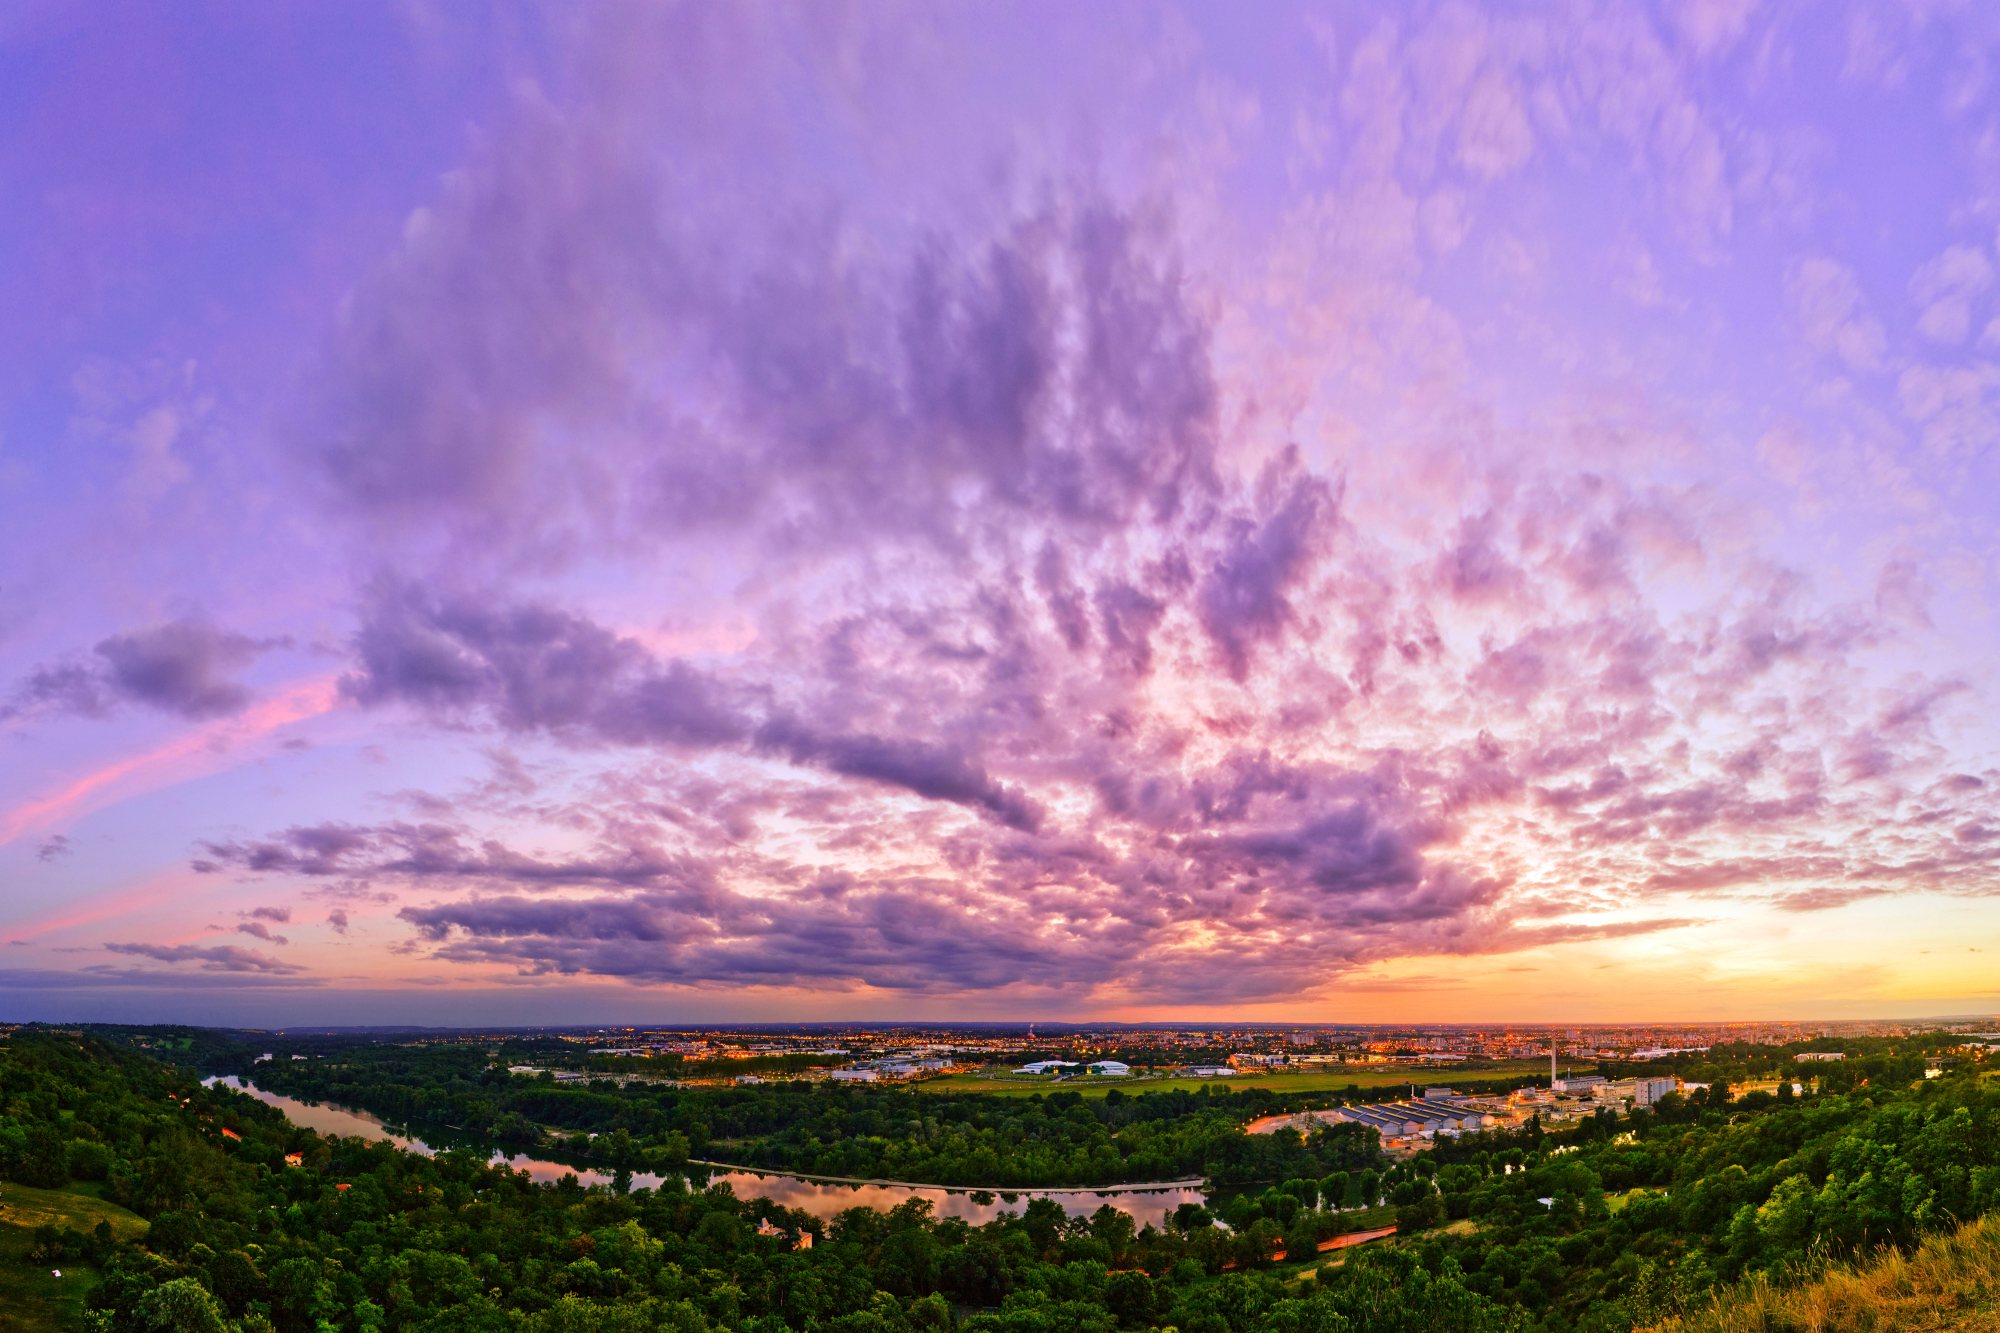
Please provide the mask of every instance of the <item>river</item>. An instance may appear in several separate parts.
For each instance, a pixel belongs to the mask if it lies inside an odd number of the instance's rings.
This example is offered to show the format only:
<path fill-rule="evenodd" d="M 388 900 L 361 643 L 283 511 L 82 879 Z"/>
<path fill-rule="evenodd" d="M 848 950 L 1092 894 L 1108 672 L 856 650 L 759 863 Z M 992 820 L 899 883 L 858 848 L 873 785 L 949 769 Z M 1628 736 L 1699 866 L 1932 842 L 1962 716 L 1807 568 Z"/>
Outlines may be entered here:
<path fill-rule="evenodd" d="M 842 1184 L 811 1180 L 788 1174 L 717 1168 L 694 1173 L 713 1183 L 728 1183 L 740 1198 L 767 1197 L 786 1207 L 828 1217 L 845 1208 L 863 1206 L 886 1210 L 917 1196 L 932 1201 L 937 1217 L 960 1217 L 978 1226 L 1030 1198 L 1052 1198 L 1073 1215 L 1087 1215 L 1106 1202 L 1133 1216 L 1136 1226 L 1160 1225 L 1183 1202 L 1205 1203 L 1203 1189 L 1181 1185 L 1155 1189 L 1128 1185 L 1105 1190 L 1037 1190 L 996 1193 L 991 1202 L 977 1202 L 969 1189 L 872 1183 Z M 309 1103 L 263 1090 L 234 1076 L 204 1079 L 234 1088 L 282 1110 L 293 1123 L 323 1135 L 383 1140 L 426 1155 L 459 1146 L 485 1148 L 492 1162 L 528 1172 L 537 1182 L 551 1182 L 572 1173 L 585 1185 L 613 1183 L 612 1173 L 597 1167 L 524 1153 L 445 1129 L 429 1131 L 433 1144 L 406 1127 L 393 1127 L 372 1113 L 328 1103 Z M 631 1175 L 631 1187 L 658 1188 L 663 1178 L 639 1171 Z"/>

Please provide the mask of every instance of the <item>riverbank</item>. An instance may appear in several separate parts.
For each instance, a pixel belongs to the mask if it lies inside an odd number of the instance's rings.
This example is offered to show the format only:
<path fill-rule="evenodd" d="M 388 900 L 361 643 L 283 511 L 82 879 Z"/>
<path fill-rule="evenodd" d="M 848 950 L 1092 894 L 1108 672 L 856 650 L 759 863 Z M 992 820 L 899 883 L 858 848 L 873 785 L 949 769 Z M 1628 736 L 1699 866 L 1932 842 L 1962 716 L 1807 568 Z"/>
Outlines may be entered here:
<path fill-rule="evenodd" d="M 958 1217 L 976 1226 L 992 1220 L 1013 1202 L 1049 1197 L 1072 1215 L 1086 1216 L 1100 1206 L 1099 1195 L 1116 1194 L 1137 1225 L 1162 1227 L 1181 1203 L 1206 1203 L 1205 1182 L 1199 1180 L 1078 1187 L 988 1189 L 875 1179 L 816 1176 L 696 1159 L 687 1163 L 692 1173 L 709 1177 L 706 1185 L 727 1185 L 741 1196 L 765 1196 L 784 1206 L 828 1217 L 857 1204 L 886 1211 L 914 1197 L 930 1201 L 939 1217 Z M 426 1141 L 419 1126 L 393 1127 L 372 1113 L 325 1102 L 311 1104 L 255 1087 L 232 1075 L 205 1080 L 226 1085 L 282 1110 L 293 1123 L 321 1134 L 388 1142 L 430 1156 L 446 1143 Z M 518 1147 L 455 1132 L 451 1138 L 486 1154 L 492 1163 L 525 1172 L 538 1183 L 552 1183 L 569 1174 L 585 1185 L 617 1186 L 619 1174 L 609 1168 L 526 1152 Z M 661 1188 L 667 1178 L 650 1172 L 633 1172 L 621 1182 L 628 1188 Z"/>
<path fill-rule="evenodd" d="M 943 1185 L 933 1182 L 904 1181 L 881 1178 L 856 1178 L 787 1171 L 689 1158 L 689 1164 L 711 1167 L 760 1176 L 766 1175 L 815 1182 L 937 1190 L 961 1194 L 984 1193 L 1005 1196 L 1029 1196 L 1040 1197 L 1059 1194 L 1088 1194 L 1099 1195 L 1185 1189 L 1206 1189 L 1207 1181 L 1201 1178 L 1172 1181 L 1125 1183 L 1089 1186 L 1055 1186 L 1033 1187 L 978 1185 Z"/>

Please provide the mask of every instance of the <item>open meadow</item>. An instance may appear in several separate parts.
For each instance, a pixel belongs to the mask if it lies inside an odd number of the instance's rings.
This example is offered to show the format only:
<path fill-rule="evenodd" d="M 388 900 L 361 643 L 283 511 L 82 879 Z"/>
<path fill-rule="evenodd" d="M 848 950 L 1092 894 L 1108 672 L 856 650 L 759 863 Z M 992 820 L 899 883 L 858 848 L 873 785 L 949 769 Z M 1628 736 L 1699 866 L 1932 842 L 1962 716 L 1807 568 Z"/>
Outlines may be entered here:
<path fill-rule="evenodd" d="M 101 1221 L 108 1222 L 118 1239 L 136 1239 L 148 1229 L 145 1220 L 121 1207 L 95 1198 L 93 1186 L 80 1186 L 67 1190 L 42 1190 L 7 1182 L 0 1186 L 0 1333 L 47 1333 L 79 1327 L 85 1297 L 97 1281 L 97 1272 L 81 1263 L 60 1265 L 62 1278 L 51 1276 L 53 1265 L 32 1259 L 35 1227 L 49 1225 L 89 1234 Z"/>

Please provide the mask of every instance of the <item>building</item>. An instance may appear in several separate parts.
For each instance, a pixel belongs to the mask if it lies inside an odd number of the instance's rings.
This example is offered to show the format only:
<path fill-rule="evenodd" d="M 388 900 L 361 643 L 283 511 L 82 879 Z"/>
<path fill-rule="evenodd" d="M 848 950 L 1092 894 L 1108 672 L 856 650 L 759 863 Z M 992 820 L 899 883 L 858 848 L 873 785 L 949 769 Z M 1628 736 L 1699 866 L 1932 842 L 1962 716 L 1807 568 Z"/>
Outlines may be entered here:
<path fill-rule="evenodd" d="M 1374 1128 L 1384 1135 L 1402 1137 L 1419 1134 L 1425 1127 L 1424 1122 L 1402 1113 L 1406 1109 L 1391 1103 L 1385 1106 L 1361 1106 L 1341 1108 L 1339 1114 L 1342 1119 Z"/>
<path fill-rule="evenodd" d="M 1040 1076 L 1049 1075 L 1060 1076 L 1066 1071 L 1081 1067 L 1078 1063 L 1058 1060 L 1045 1060 L 1031 1063 L 1012 1072 Z"/>
<path fill-rule="evenodd" d="M 755 1233 L 761 1236 L 792 1240 L 792 1233 L 776 1226 L 768 1219 L 760 1219 Z M 812 1232 L 801 1230 L 791 1246 L 796 1250 L 808 1250 L 812 1248 Z"/>
<path fill-rule="evenodd" d="M 1228 1057 L 1228 1063 L 1233 1067 L 1240 1069 L 1244 1068 L 1282 1066 L 1286 1061 L 1284 1054 L 1268 1054 L 1244 1052 L 1233 1054 Z"/>
<path fill-rule="evenodd" d="M 1590 1095 L 1597 1087 L 1607 1084 L 1608 1080 L 1599 1075 L 1573 1075 L 1552 1080 L 1552 1089 L 1557 1092 L 1567 1093 L 1573 1095 Z"/>
<path fill-rule="evenodd" d="M 1130 1066 L 1112 1059 L 1094 1062 L 1087 1066 L 1087 1071 L 1090 1075 L 1109 1077 L 1124 1077 L 1130 1074 Z"/>
<path fill-rule="evenodd" d="M 1188 1077 L 1201 1078 L 1223 1076 L 1238 1072 L 1227 1066 L 1218 1067 L 1214 1066 L 1195 1066 L 1182 1068 L 1179 1073 Z"/>
<path fill-rule="evenodd" d="M 835 1081 L 852 1082 L 876 1082 L 881 1078 L 877 1071 L 870 1069 L 838 1069 L 830 1072 L 829 1078 Z"/>
<path fill-rule="evenodd" d="M 1603 1084 L 1591 1091 L 1598 1100 L 1615 1101 L 1629 1100 L 1636 1106 L 1644 1107 L 1653 1105 L 1668 1094 L 1679 1090 L 1679 1080 L 1672 1078 L 1657 1078 L 1635 1079 Z"/>
<path fill-rule="evenodd" d="M 1837 1062 L 1844 1061 L 1846 1055 L 1841 1052 L 1802 1052 L 1794 1055 L 1793 1059 L 1797 1062 Z"/>

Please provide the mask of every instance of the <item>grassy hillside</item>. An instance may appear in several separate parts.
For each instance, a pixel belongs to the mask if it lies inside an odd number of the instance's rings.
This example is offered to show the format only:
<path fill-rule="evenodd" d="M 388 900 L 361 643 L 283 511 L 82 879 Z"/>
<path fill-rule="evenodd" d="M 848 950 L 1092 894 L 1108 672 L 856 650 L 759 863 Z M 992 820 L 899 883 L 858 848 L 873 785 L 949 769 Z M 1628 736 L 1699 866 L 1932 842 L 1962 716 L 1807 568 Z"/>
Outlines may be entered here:
<path fill-rule="evenodd" d="M 99 1279 L 95 1270 L 79 1262 L 54 1265 L 34 1258 L 35 1228 L 48 1225 L 88 1234 L 101 1222 L 108 1222 L 117 1238 L 131 1241 L 144 1233 L 148 1224 L 134 1213 L 78 1190 L 44 1190 L 8 1183 L 0 1186 L 0 1333 L 47 1333 L 79 1327 L 85 1296 Z M 59 1265 L 63 1278 L 51 1277 L 51 1268 Z"/>
<path fill-rule="evenodd" d="M 1835 1333 L 1868 1330 L 1906 1330 L 1912 1333 L 1992 1333 L 2000 1328 L 2000 1214 L 1991 1214 L 1956 1231 L 1930 1238 L 1910 1254 L 1887 1250 L 1858 1266 L 1838 1265 L 1803 1285 L 1775 1284 L 1763 1277 L 1716 1293 L 1712 1301 L 1680 1316 L 1648 1326 L 1648 1333 L 1768 1333 L 1771 1329 Z"/>

